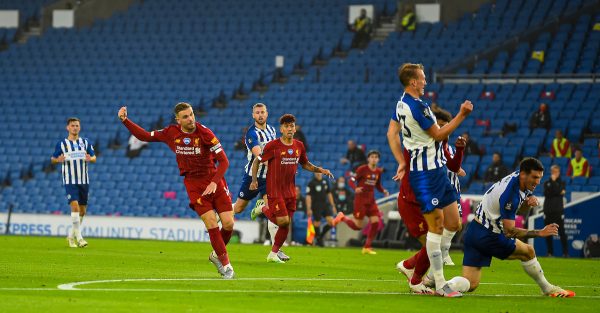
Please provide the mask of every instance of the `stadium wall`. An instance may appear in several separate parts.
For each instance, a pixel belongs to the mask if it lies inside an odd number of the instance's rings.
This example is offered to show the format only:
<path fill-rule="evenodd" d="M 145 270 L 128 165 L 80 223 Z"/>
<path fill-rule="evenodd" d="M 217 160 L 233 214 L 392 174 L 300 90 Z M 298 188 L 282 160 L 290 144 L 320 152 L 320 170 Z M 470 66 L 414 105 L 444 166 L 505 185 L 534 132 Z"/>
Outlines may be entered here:
<path fill-rule="evenodd" d="M 209 242 L 210 239 L 204 225 L 200 219 L 170 218 L 149 218 L 102 216 L 86 216 L 81 230 L 84 237 L 132 239 L 149 239 L 153 240 Z M 8 233 L 14 235 L 41 236 L 59 236 L 66 237 L 72 227 L 69 216 L 61 215 L 33 214 L 12 214 Z M 254 221 L 236 221 L 234 229 L 240 233 L 241 243 L 253 243 L 258 237 L 258 223 Z M 0 234 L 6 233 L 7 225 L 7 214 L 3 212 L 0 216 Z"/>

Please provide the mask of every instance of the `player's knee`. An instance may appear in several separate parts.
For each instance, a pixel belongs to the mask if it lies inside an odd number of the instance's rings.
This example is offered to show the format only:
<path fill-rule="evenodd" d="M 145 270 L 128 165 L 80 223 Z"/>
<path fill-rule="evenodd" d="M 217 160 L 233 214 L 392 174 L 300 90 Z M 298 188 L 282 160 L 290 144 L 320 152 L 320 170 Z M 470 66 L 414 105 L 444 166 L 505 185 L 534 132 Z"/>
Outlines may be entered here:
<path fill-rule="evenodd" d="M 288 227 L 290 223 L 289 220 L 285 220 L 283 221 L 277 221 L 277 225 L 280 227 Z"/>
<path fill-rule="evenodd" d="M 536 257 L 535 252 L 534 246 L 527 244 L 527 252 L 525 256 L 526 258 L 525 262 L 526 261 L 531 260 Z"/>
<path fill-rule="evenodd" d="M 230 231 L 228 230 L 233 230 L 234 224 L 233 218 L 229 220 L 221 220 L 221 224 L 223 229 Z"/>

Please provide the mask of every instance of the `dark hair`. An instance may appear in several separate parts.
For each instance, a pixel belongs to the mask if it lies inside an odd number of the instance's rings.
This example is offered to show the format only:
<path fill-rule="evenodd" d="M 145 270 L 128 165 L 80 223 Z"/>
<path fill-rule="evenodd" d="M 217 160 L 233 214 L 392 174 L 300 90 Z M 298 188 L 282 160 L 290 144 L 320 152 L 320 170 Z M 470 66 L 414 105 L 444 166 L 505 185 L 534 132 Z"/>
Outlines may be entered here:
<path fill-rule="evenodd" d="M 284 114 L 279 120 L 280 125 L 282 125 L 290 123 L 295 123 L 296 121 L 296 119 L 294 115 L 290 114 Z"/>
<path fill-rule="evenodd" d="M 66 126 L 67 125 L 68 125 L 72 122 L 80 122 L 80 119 L 76 117 L 69 117 L 67 120 Z"/>
<path fill-rule="evenodd" d="M 529 174 L 532 170 L 539 171 L 544 171 L 544 167 L 541 162 L 537 159 L 530 157 L 528 157 L 523 159 L 520 163 L 520 172 L 523 172 Z"/>
<path fill-rule="evenodd" d="M 444 110 L 442 110 L 434 113 L 436 117 L 437 121 L 438 120 L 444 121 L 448 123 L 452 120 L 451 114 L 448 112 Z"/>
<path fill-rule="evenodd" d="M 398 70 L 398 76 L 403 86 L 406 87 L 409 85 L 411 79 L 416 79 L 418 78 L 417 74 L 417 70 L 424 70 L 424 66 L 421 64 L 404 63 Z"/>
<path fill-rule="evenodd" d="M 380 152 L 377 150 L 370 150 L 367 154 L 367 158 L 371 156 L 369 155 L 376 154 L 379 158 L 380 156 Z"/>
<path fill-rule="evenodd" d="M 189 103 L 183 102 L 181 102 L 176 104 L 173 111 L 176 117 L 178 114 L 178 113 L 189 108 L 193 108 L 192 107 Z"/>

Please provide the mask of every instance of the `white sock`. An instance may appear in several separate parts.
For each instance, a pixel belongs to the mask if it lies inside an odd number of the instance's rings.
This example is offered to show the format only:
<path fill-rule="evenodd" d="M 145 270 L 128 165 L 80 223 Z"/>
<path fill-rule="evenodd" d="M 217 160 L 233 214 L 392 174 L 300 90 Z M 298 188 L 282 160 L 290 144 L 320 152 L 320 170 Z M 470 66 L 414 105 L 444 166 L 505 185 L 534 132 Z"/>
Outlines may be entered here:
<path fill-rule="evenodd" d="M 79 227 L 80 229 L 80 221 L 79 212 L 71 212 L 71 216 L 73 228 L 73 233 L 77 240 L 79 240 L 83 239 L 80 232 Z"/>
<path fill-rule="evenodd" d="M 533 258 L 533 259 L 525 262 L 521 262 L 521 264 L 526 273 L 537 283 L 544 293 L 549 292 L 553 286 L 546 279 L 543 273 L 541 266 L 538 261 L 537 258 Z"/>
<path fill-rule="evenodd" d="M 463 293 L 468 292 L 470 288 L 470 283 L 466 278 L 459 276 L 449 279 L 448 284 L 452 290 L 457 291 Z"/>
<path fill-rule="evenodd" d="M 456 231 L 453 232 L 448 230 L 444 228 L 441 240 L 440 249 L 441 247 L 442 257 L 443 259 L 449 257 L 449 251 L 451 246 L 451 242 L 453 238 L 456 233 Z"/>
<path fill-rule="evenodd" d="M 80 215 L 80 227 L 82 225 L 84 216 L 82 215 Z"/>
<path fill-rule="evenodd" d="M 268 221 L 268 229 L 270 236 L 271 239 L 271 243 L 274 244 L 274 242 L 275 236 L 279 227 L 279 226 L 273 223 L 269 220 Z"/>
<path fill-rule="evenodd" d="M 426 239 L 426 248 L 429 260 L 430 260 L 430 269 L 433 273 L 436 285 L 436 289 L 441 289 L 446 283 L 444 276 L 443 269 L 443 262 L 441 250 L 440 246 L 441 244 L 442 236 L 428 231 Z"/>

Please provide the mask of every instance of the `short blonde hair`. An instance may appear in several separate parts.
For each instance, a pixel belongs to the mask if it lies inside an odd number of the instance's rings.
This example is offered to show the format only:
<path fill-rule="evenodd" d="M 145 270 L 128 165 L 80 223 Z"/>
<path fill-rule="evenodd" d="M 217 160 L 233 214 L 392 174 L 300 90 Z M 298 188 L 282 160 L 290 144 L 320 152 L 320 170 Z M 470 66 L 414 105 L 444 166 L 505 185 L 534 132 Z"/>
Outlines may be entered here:
<path fill-rule="evenodd" d="M 398 70 L 398 76 L 403 86 L 406 87 L 409 85 L 411 79 L 416 79 L 418 78 L 417 74 L 417 70 L 424 70 L 424 66 L 421 64 L 404 63 Z"/>

